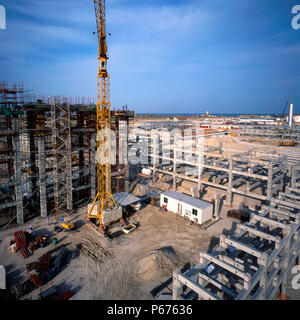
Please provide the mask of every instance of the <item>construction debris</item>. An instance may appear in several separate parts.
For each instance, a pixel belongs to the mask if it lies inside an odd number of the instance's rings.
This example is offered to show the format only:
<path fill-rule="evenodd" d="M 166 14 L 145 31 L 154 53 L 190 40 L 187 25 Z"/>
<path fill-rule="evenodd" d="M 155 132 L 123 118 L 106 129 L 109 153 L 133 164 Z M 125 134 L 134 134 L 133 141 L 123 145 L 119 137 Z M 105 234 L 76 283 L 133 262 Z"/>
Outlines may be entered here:
<path fill-rule="evenodd" d="M 113 257 L 113 255 L 109 250 L 104 248 L 101 244 L 101 243 L 96 241 L 91 238 L 83 238 L 85 239 L 80 239 L 73 241 L 71 247 L 75 247 L 75 252 L 76 256 L 80 254 L 82 254 L 89 258 L 98 263 L 103 263 Z"/>

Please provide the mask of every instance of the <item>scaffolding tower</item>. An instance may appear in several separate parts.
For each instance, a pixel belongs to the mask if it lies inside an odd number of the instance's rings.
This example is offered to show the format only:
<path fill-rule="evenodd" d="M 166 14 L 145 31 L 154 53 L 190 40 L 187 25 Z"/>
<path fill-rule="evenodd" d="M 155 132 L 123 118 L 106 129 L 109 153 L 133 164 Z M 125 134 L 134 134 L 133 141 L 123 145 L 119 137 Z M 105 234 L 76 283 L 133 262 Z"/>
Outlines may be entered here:
<path fill-rule="evenodd" d="M 53 146 L 53 156 L 54 162 L 53 166 L 54 170 L 54 211 L 56 215 L 71 214 L 72 212 L 72 165 L 71 142 L 70 112 L 70 105 L 67 103 L 60 103 L 59 99 L 56 98 L 51 105 L 52 132 Z"/>

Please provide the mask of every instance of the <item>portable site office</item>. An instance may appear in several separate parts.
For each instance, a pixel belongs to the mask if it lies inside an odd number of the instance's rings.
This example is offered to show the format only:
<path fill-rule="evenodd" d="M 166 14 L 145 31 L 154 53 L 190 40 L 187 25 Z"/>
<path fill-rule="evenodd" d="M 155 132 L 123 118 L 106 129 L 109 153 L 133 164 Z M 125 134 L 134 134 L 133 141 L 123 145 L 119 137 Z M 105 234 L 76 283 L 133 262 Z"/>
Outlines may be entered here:
<path fill-rule="evenodd" d="M 202 224 L 209 220 L 213 218 L 213 205 L 209 202 L 199 199 L 183 194 L 182 194 L 172 190 L 161 194 L 160 203 L 160 207 L 166 207 L 167 210 L 172 212 L 177 213 L 182 216 L 187 217 L 191 220 L 201 225 Z"/>

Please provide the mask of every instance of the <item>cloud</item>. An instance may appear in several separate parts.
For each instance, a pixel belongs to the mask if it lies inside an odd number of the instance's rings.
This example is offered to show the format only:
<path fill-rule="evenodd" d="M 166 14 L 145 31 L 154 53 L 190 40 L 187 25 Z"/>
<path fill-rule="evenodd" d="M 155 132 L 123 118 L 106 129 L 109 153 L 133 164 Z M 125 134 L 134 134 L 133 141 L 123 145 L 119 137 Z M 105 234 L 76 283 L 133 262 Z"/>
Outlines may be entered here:
<path fill-rule="evenodd" d="M 275 99 L 283 96 L 290 90 L 295 91 L 298 82 L 300 45 L 299 34 L 290 27 L 290 11 L 287 3 L 275 2 L 271 7 L 259 0 L 228 1 L 210 0 L 153 0 L 149 1 L 125 0 L 109 0 L 107 4 L 107 29 L 113 36 L 108 37 L 109 61 L 108 68 L 111 75 L 112 103 L 119 104 L 126 103 L 131 104 L 141 111 L 161 110 L 167 112 L 182 109 L 197 112 L 202 104 L 213 107 L 230 110 L 230 105 L 242 101 L 251 108 L 253 103 L 259 105 L 261 100 L 266 105 L 267 98 L 273 103 Z M 34 85 L 39 92 L 64 94 L 72 96 L 95 95 L 96 89 L 97 59 L 97 45 L 92 39 L 96 27 L 93 1 L 29 0 L 22 3 L 18 0 L 2 0 L 8 11 L 8 29 L 0 34 L 0 78 L 17 82 L 22 79 L 30 85 Z"/>
<path fill-rule="evenodd" d="M 115 26 L 124 26 L 128 27 L 135 26 L 138 31 L 148 34 L 167 32 L 181 34 L 193 30 L 194 27 L 201 24 L 203 25 L 211 19 L 212 15 L 207 12 L 203 9 L 196 8 L 193 6 L 183 6 L 179 8 L 171 6 L 163 6 L 159 8 L 145 8 L 143 7 L 132 10 L 129 8 L 124 9 L 120 8 L 111 10 L 108 23 Z"/>
<path fill-rule="evenodd" d="M 25 4 L 20 4 L 20 1 L 16 0 L 10 0 L 7 5 L 8 9 L 29 18 L 37 19 L 41 21 L 47 21 L 47 23 L 56 23 L 61 22 L 65 24 L 72 22 L 78 24 L 89 24 L 94 23 L 92 16 L 94 8 L 93 1 L 85 1 L 83 6 L 82 0 L 75 0 L 63 2 L 59 0 L 45 0 L 41 1 L 31 0 L 27 0 Z"/>

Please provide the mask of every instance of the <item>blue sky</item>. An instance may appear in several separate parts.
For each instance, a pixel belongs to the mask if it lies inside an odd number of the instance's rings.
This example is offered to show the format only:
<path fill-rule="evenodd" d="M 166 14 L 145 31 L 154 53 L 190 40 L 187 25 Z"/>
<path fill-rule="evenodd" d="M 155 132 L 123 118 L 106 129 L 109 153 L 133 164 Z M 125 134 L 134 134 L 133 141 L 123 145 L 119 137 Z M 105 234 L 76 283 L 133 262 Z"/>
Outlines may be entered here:
<path fill-rule="evenodd" d="M 112 108 L 126 104 L 140 113 L 154 112 L 167 113 L 201 113 L 207 110 L 213 113 L 281 113 L 288 98 L 292 96 L 296 112 L 300 113 L 300 30 L 294 30 L 291 26 L 292 15 L 291 10 L 294 5 L 300 4 L 300 0 L 114 0 L 107 0 L 107 29 L 111 34 L 108 40 L 110 58 L 108 68 L 111 78 L 111 100 Z M 13 83 L 22 80 L 29 87 L 35 87 L 40 94 L 57 94 L 69 96 L 96 96 L 97 56 L 97 46 L 92 33 L 96 30 L 93 0 L 0 0 L 0 4 L 6 6 L 7 16 L 7 30 L 0 30 L 0 79 L 6 79 Z"/>

